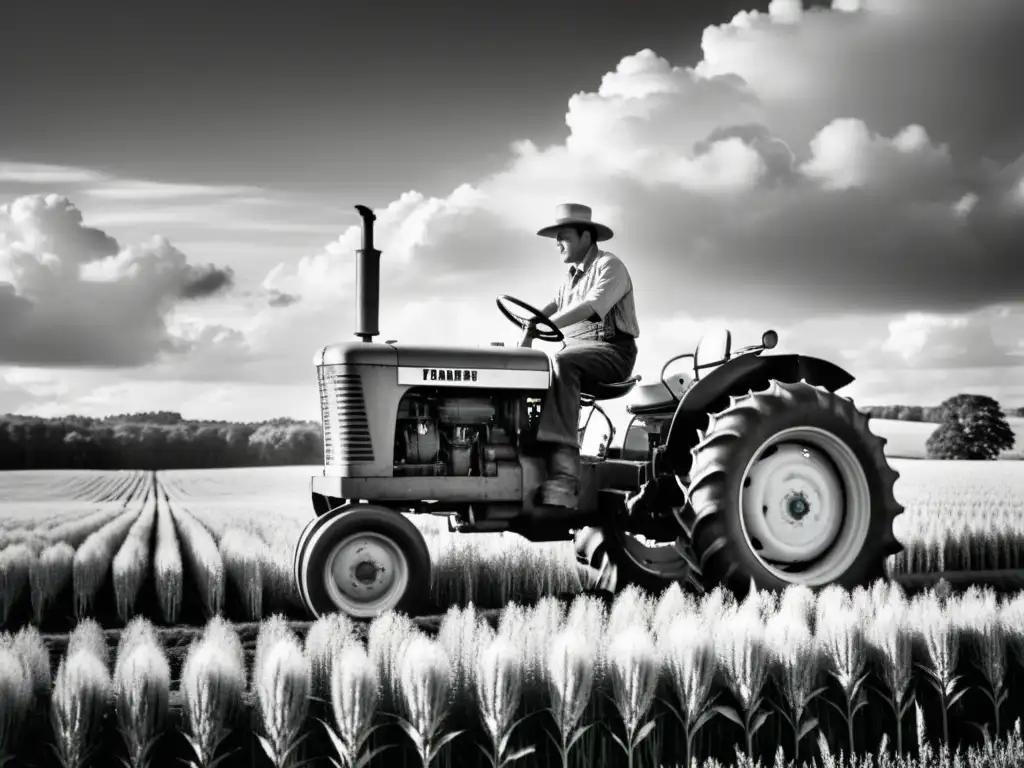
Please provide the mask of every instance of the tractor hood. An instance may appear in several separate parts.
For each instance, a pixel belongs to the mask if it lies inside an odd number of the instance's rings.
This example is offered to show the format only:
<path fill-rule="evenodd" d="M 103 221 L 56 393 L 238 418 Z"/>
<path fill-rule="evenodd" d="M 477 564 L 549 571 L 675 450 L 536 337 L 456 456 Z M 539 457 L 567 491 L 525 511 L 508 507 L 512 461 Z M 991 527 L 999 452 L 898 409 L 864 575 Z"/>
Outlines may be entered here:
<path fill-rule="evenodd" d="M 349 342 L 325 346 L 318 351 L 314 359 L 314 366 L 353 364 L 411 367 L 475 368 L 510 370 L 549 371 L 549 358 L 543 351 L 519 347 L 493 347 L 479 348 L 428 346 Z"/>
<path fill-rule="evenodd" d="M 490 346 L 481 348 L 430 346 L 350 342 L 326 346 L 319 351 L 314 359 L 315 366 L 346 365 L 371 365 L 397 368 L 399 384 L 414 385 L 444 385 L 516 389 L 547 389 L 550 385 L 550 360 L 545 352 L 531 348 Z"/>
<path fill-rule="evenodd" d="M 497 347 L 475 348 L 432 346 L 396 345 L 398 365 L 402 367 L 429 367 L 542 371 L 547 372 L 549 368 L 549 358 L 543 351 L 518 347 Z"/>
<path fill-rule="evenodd" d="M 397 354 L 394 347 L 387 344 L 351 342 L 325 346 L 318 351 L 314 358 L 314 366 L 347 365 L 359 364 L 364 365 L 397 366 Z"/>

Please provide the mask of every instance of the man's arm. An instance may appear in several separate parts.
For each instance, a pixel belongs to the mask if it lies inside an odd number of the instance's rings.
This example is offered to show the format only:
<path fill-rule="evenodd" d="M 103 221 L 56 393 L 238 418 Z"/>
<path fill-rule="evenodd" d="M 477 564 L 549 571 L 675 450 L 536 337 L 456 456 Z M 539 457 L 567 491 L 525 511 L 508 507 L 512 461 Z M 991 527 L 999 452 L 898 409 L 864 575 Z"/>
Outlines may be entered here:
<path fill-rule="evenodd" d="M 544 314 L 557 328 L 563 328 L 591 317 L 595 310 L 589 303 L 584 302 L 551 314 L 558 307 L 554 303 L 544 308 Z M 536 336 L 537 319 L 533 318 L 529 321 L 519 346 L 528 347 L 532 346 L 532 341 Z"/>
<path fill-rule="evenodd" d="M 549 316 L 550 321 L 558 327 L 563 328 L 568 326 L 586 320 L 596 312 L 589 302 L 584 301 Z"/>

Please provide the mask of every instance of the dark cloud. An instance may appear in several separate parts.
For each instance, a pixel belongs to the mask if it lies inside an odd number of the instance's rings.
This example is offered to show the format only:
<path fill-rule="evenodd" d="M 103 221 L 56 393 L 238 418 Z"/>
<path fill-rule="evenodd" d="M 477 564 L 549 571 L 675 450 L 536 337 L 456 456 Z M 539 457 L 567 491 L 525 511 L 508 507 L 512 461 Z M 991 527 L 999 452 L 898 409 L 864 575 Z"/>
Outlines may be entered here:
<path fill-rule="evenodd" d="M 301 300 L 301 297 L 296 294 L 291 294 L 276 290 L 268 290 L 267 304 L 272 307 L 282 308 L 290 306 Z"/>
<path fill-rule="evenodd" d="M 229 267 L 219 267 L 212 264 L 201 266 L 191 266 L 180 295 L 184 299 L 191 300 L 205 298 L 215 295 L 232 287 L 234 283 L 234 271 Z"/>

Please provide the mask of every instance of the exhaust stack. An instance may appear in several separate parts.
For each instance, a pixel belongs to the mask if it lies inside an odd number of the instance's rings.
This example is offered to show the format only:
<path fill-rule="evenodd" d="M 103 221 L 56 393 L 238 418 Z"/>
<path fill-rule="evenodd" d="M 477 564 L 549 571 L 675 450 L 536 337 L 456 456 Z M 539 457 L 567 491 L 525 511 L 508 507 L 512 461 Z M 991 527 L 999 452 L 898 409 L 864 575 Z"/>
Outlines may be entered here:
<path fill-rule="evenodd" d="M 379 304 L 380 258 L 381 252 L 373 248 L 373 223 L 376 217 L 372 210 L 365 206 L 355 205 L 356 209 L 362 218 L 362 239 L 361 248 L 357 250 L 356 279 L 356 327 L 355 335 L 361 337 L 363 342 L 371 342 L 373 336 L 379 335 Z"/>

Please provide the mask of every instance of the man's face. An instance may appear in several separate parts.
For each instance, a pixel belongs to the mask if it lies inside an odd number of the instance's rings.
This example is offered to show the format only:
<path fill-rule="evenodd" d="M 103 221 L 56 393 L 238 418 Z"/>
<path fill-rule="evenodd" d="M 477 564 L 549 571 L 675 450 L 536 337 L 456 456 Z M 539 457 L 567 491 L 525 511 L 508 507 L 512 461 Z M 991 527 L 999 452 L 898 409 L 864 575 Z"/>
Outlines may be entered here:
<path fill-rule="evenodd" d="M 566 228 L 559 231 L 556 236 L 556 241 L 561 253 L 563 257 L 563 263 L 570 264 L 578 263 L 585 257 L 586 253 L 590 246 L 589 236 L 581 237 L 574 228 Z"/>

